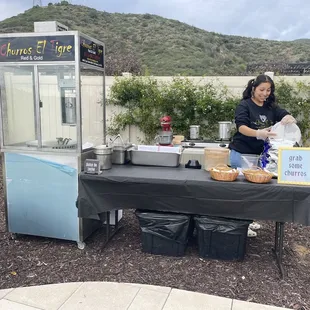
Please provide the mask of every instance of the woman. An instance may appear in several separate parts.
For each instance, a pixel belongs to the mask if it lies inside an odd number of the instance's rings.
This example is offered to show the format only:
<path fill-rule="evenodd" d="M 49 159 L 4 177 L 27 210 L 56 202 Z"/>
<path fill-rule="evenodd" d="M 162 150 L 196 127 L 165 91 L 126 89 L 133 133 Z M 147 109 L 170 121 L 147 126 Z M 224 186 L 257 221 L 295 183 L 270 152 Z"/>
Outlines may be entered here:
<path fill-rule="evenodd" d="M 280 121 L 284 124 L 296 123 L 295 118 L 288 113 L 285 109 L 281 109 L 276 103 L 275 93 L 275 86 L 273 81 L 268 75 L 258 75 L 255 79 L 251 79 L 243 93 L 243 99 L 237 107 L 235 113 L 235 121 L 237 129 L 237 132 L 234 136 L 229 146 L 230 150 L 230 165 L 235 168 L 241 167 L 241 154 L 254 154 L 259 155 L 263 152 L 264 142 L 267 138 L 275 136 L 277 134 L 270 132 L 271 126 Z M 251 223 L 248 233 L 248 237 L 254 237 L 258 234 L 250 229 L 259 229 L 260 225 L 256 223 Z"/>

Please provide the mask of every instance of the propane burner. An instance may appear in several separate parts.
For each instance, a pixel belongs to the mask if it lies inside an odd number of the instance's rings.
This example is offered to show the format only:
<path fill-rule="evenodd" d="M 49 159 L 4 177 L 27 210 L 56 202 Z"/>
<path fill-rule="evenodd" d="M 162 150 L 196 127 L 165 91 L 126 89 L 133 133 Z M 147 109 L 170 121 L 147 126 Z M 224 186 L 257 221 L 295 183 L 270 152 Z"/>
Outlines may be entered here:
<path fill-rule="evenodd" d="M 227 141 L 222 140 L 218 139 L 213 140 L 195 139 L 186 139 L 180 142 L 183 148 L 202 148 L 202 149 L 207 147 L 214 148 L 221 147 L 226 148 L 229 146 L 229 142 Z"/>
<path fill-rule="evenodd" d="M 221 143 L 220 144 L 221 147 L 225 147 L 230 144 L 231 140 L 230 138 L 225 139 L 219 138 L 220 139 L 215 139 L 215 142 Z"/>

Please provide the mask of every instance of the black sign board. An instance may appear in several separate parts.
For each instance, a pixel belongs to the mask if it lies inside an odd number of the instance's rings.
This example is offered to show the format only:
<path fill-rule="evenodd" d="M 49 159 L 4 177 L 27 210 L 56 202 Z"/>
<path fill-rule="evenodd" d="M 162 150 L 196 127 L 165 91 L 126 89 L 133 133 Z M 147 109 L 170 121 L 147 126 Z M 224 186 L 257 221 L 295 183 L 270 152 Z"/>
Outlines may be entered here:
<path fill-rule="evenodd" d="M 59 36 L 53 35 L 51 36 L 42 36 L 20 37 L 14 37 L 0 38 L 0 62 L 14 62 L 45 61 L 75 61 L 75 41 L 73 35 Z"/>
<path fill-rule="evenodd" d="M 86 159 L 84 165 L 84 172 L 87 174 L 99 174 L 101 173 L 100 168 L 100 164 L 99 160 L 95 159 Z"/>
<path fill-rule="evenodd" d="M 90 40 L 83 38 L 85 37 L 80 37 L 80 61 L 87 64 L 99 67 L 104 68 L 104 47 Z"/>

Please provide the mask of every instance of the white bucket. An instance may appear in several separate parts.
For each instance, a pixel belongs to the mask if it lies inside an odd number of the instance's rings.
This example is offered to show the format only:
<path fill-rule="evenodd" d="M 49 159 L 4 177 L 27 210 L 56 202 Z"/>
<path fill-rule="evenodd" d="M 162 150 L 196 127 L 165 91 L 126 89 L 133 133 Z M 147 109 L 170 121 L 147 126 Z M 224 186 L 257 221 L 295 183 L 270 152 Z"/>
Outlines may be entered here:
<path fill-rule="evenodd" d="M 191 125 L 190 128 L 190 139 L 199 139 L 200 133 L 199 134 L 200 129 L 200 125 Z"/>

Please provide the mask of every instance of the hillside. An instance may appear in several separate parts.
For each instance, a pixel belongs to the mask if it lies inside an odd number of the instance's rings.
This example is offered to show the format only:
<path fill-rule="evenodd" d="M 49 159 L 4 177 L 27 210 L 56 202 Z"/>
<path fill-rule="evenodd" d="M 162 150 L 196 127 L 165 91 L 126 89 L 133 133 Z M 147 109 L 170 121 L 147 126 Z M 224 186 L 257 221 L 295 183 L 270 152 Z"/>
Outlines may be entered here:
<path fill-rule="evenodd" d="M 205 31 L 175 20 L 163 18 L 159 16 L 147 14 L 124 14 L 103 12 L 83 6 L 64 4 L 51 4 L 46 7 L 35 7 L 19 15 L 0 22 L 0 32 L 4 33 L 15 32 L 33 32 L 33 21 L 56 20 L 68 26 L 72 30 L 79 30 L 105 42 L 107 55 L 112 57 L 114 53 L 121 52 L 125 57 L 129 50 L 136 54 L 150 74 L 157 75 L 173 75 L 177 74 L 200 75 L 214 75 L 218 74 L 233 75 L 244 74 L 247 65 L 251 63 L 270 62 L 301 62 L 310 61 L 310 40 L 298 40 L 290 42 L 284 42 L 225 35 Z"/>

